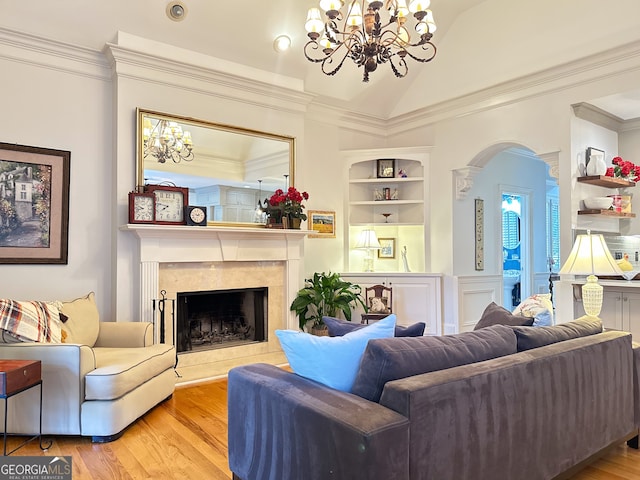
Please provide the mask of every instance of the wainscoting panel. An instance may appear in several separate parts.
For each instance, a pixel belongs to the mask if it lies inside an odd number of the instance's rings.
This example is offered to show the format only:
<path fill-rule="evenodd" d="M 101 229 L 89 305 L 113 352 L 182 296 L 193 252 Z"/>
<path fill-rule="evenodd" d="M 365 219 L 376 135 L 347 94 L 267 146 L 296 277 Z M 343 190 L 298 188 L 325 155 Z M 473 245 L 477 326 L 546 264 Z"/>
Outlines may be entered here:
<path fill-rule="evenodd" d="M 457 292 L 458 299 L 457 304 L 458 309 L 457 314 L 453 316 L 453 321 L 445 325 L 445 334 L 455 333 L 459 333 L 472 330 L 482 314 L 487 305 L 493 302 L 498 304 L 502 304 L 502 275 L 485 275 L 483 276 L 464 276 L 454 277 L 454 285 Z"/>

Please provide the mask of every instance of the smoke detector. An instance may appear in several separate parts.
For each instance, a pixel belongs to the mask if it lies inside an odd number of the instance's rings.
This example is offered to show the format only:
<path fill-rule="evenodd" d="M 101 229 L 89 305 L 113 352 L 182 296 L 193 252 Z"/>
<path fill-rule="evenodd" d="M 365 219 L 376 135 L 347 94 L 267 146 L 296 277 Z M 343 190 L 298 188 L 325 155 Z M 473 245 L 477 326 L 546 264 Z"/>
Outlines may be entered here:
<path fill-rule="evenodd" d="M 176 21 L 182 21 L 186 16 L 187 12 L 187 8 L 182 2 L 178 1 L 173 1 L 168 4 L 166 10 L 167 15 L 171 20 Z"/>

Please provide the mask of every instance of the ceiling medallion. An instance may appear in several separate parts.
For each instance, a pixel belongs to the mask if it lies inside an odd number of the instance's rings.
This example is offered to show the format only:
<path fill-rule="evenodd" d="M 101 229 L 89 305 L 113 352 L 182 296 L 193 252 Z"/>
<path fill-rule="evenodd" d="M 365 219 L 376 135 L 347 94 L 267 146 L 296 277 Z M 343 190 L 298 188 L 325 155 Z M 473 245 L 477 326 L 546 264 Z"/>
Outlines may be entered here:
<path fill-rule="evenodd" d="M 309 8 L 305 28 L 310 39 L 304 47 L 304 54 L 309 61 L 321 64 L 322 73 L 333 75 L 339 71 L 347 58 L 351 59 L 357 66 L 364 68 L 363 82 L 368 82 L 370 73 L 376 70 L 378 65 L 388 63 L 396 76 L 402 78 L 408 74 L 407 56 L 420 63 L 428 62 L 436 56 L 436 48 L 431 39 L 436 29 L 432 11 L 428 9 L 431 0 L 411 0 L 407 7 L 407 0 L 387 0 L 383 5 L 383 1 L 351 0 L 346 6 L 343 0 L 320 0 L 319 8 Z M 321 17 L 320 9 L 324 10 L 326 17 L 324 22 Z M 410 35 L 409 27 L 415 32 Z"/>

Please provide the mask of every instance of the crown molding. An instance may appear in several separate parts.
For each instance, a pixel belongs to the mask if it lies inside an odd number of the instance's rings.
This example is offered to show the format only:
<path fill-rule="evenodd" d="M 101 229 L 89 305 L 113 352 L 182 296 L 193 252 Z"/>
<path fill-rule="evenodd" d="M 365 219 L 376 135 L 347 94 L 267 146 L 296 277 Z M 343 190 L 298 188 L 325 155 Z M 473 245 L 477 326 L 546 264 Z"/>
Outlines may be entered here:
<path fill-rule="evenodd" d="M 109 66 L 102 52 L 57 41 L 5 28 L 0 27 L 0 58 L 29 65 L 48 68 L 52 70 L 60 71 L 103 81 L 111 81 L 111 73 Z"/>
<path fill-rule="evenodd" d="M 441 121 L 490 110 L 525 100 L 542 96 L 583 85 L 597 82 L 605 78 L 640 70 L 640 40 L 615 48 L 499 84 L 465 95 L 422 108 L 408 113 L 396 116 L 388 120 L 388 136 L 409 130 L 423 127 Z"/>
<path fill-rule="evenodd" d="M 125 78 L 164 85 L 207 95 L 215 96 L 253 105 L 274 108 L 284 112 L 297 113 L 304 113 L 313 96 L 302 91 L 281 86 L 214 69 L 208 66 L 199 66 L 188 62 L 162 57 L 119 45 L 106 44 L 105 53 L 111 61 L 111 65 L 117 78 Z"/>
<path fill-rule="evenodd" d="M 572 105 L 575 116 L 582 119 L 613 131 L 619 132 L 622 128 L 624 124 L 624 120 L 597 107 L 588 103 L 584 102 Z"/>

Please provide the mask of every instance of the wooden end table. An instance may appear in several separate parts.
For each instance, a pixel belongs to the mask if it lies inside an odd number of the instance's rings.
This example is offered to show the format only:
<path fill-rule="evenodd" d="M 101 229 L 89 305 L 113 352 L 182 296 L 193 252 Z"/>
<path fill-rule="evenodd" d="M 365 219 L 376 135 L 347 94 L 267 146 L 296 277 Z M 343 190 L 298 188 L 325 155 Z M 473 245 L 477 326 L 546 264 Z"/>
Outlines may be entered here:
<path fill-rule="evenodd" d="M 29 360 L 0 360 L 0 398 L 4 399 L 4 420 L 3 443 L 3 456 L 9 455 L 36 438 L 39 438 L 39 445 L 42 451 L 48 449 L 52 443 L 50 440 L 45 446 L 42 440 L 42 392 L 41 361 Z M 39 433 L 27 439 L 11 451 L 7 453 L 7 436 L 8 402 L 9 398 L 36 386 L 40 386 L 39 430 Z"/>

